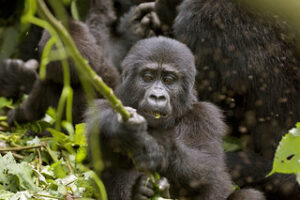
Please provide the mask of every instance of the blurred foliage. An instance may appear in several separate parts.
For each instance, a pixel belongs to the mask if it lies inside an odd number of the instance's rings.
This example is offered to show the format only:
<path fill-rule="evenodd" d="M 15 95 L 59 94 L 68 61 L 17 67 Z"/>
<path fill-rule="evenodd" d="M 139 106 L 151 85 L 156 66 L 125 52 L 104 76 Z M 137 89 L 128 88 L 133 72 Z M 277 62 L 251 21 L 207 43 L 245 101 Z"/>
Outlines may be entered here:
<path fill-rule="evenodd" d="M 55 130 L 52 127 L 56 117 L 54 108 L 49 108 L 45 118 L 34 123 L 29 123 L 20 125 L 16 123 L 16 127 L 9 127 L 5 124 L 0 123 L 0 199 L 82 199 L 94 199 L 99 197 L 104 188 L 103 184 L 97 177 L 94 172 L 88 169 L 83 163 L 87 158 L 87 146 L 85 124 L 78 124 L 74 127 L 67 122 L 63 122 L 65 129 L 68 134 Z M 14 106 L 11 101 L 4 98 L 0 98 L 0 109 L 3 110 L 8 107 L 10 108 Z M 40 138 L 31 136 L 31 133 L 42 132 L 47 131 L 51 132 L 52 137 L 46 137 Z"/>
<path fill-rule="evenodd" d="M 1 1 L 0 16 L 0 27 L 13 25 L 14 24 L 18 22 L 22 13 L 24 6 L 24 1 L 22 0 L 3 0 Z"/>
<path fill-rule="evenodd" d="M 24 9 L 24 0 L 2 0 L 0 8 L 0 60 L 8 58 L 17 57 L 19 53 L 19 47 L 24 41 L 26 39 L 31 36 L 27 34 L 31 34 L 30 29 L 30 24 L 24 24 L 20 23 L 20 18 Z M 90 0 L 58 0 L 61 1 L 72 17 L 77 20 L 85 21 L 90 6 L 89 4 Z M 57 4 L 57 1 L 55 0 L 53 4 Z"/>
<path fill-rule="evenodd" d="M 226 136 L 225 138 L 224 136 L 223 143 L 223 147 L 226 153 L 227 152 L 232 152 L 240 150 L 244 149 L 243 148 L 243 146 L 240 139 L 236 137 L 230 136 Z"/>
<path fill-rule="evenodd" d="M 85 20 L 87 16 L 88 10 L 90 6 L 90 1 L 88 0 L 73 0 L 71 3 L 71 13 L 73 18 L 77 20 L 84 21 L 86 21 Z"/>
<path fill-rule="evenodd" d="M 278 146 L 276 151 L 275 156 L 273 163 L 273 168 L 269 175 L 271 175 L 274 173 L 292 173 L 297 175 L 297 180 L 300 185 L 300 178 L 299 180 L 300 172 L 300 123 L 296 123 L 296 128 L 291 129 L 288 134 L 285 135 L 282 139 Z"/>

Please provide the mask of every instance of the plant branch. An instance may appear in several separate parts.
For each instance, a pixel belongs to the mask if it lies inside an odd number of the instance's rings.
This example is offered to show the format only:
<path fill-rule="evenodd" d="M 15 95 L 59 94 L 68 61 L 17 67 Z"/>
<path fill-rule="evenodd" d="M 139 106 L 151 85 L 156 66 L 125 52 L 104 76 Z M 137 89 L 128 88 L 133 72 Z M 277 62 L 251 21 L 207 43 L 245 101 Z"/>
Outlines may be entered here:
<path fill-rule="evenodd" d="M 41 145 L 28 146 L 16 147 L 0 148 L 0 152 L 7 151 L 19 151 L 38 148 L 44 147 L 44 144 L 39 144 Z"/>
<path fill-rule="evenodd" d="M 49 22 L 49 23 L 61 37 L 62 40 L 66 47 L 69 54 L 74 61 L 78 73 L 82 74 L 86 80 L 90 82 L 98 92 L 99 92 L 108 100 L 111 105 L 117 112 L 121 114 L 123 120 L 126 121 L 130 118 L 130 115 L 124 107 L 119 99 L 114 95 L 113 90 L 106 85 L 102 79 L 102 78 L 97 75 L 94 70 L 90 67 L 88 63 L 82 56 L 76 47 L 76 46 L 70 35 L 64 26 L 51 14 L 43 0 L 37 0 L 38 9 L 39 13 L 45 20 Z"/>

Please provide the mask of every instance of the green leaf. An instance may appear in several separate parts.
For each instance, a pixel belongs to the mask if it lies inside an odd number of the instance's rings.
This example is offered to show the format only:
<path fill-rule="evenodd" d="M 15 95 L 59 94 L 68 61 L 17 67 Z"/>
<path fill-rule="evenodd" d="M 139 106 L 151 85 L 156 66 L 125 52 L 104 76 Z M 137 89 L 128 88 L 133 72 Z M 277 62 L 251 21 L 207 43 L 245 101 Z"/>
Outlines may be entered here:
<path fill-rule="evenodd" d="M 242 145 L 240 139 L 235 137 L 230 136 L 226 136 L 225 138 L 224 136 L 223 143 L 223 148 L 225 152 L 232 152 L 237 151 L 242 149 Z"/>
<path fill-rule="evenodd" d="M 23 162 L 19 164 L 15 161 L 13 156 L 9 151 L 4 157 L 0 157 L 0 183 L 4 185 L 6 189 L 7 189 L 14 192 L 18 190 L 19 189 L 27 190 L 27 189 L 36 191 L 37 189 L 33 182 L 33 176 L 32 178 L 33 171 L 32 167 L 27 163 Z"/>
<path fill-rule="evenodd" d="M 75 135 L 74 134 L 74 129 L 72 123 L 71 123 L 67 121 L 63 121 L 62 123 L 62 127 L 67 130 L 68 134 L 71 136 Z"/>
<path fill-rule="evenodd" d="M 6 190 L 0 189 L 0 199 L 3 200 L 1 199 L 5 200 L 8 199 L 12 199 L 12 198 L 15 194 Z"/>
<path fill-rule="evenodd" d="M 63 133 L 51 128 L 46 129 L 49 130 L 53 137 L 55 142 L 55 143 L 53 144 L 58 145 L 64 148 L 69 152 L 73 154 L 75 154 L 75 149 L 74 151 L 73 145 L 71 141 L 69 136 L 68 136 Z"/>
<path fill-rule="evenodd" d="M 76 156 L 76 163 L 81 163 L 87 156 L 87 151 L 86 147 L 81 146 L 78 150 Z"/>
<path fill-rule="evenodd" d="M 11 153 L 10 152 L 3 156 L 3 158 L 0 154 L 0 183 L 4 188 L 5 189 L 9 190 L 13 192 L 17 191 L 17 189 L 18 185 L 15 185 L 11 183 L 16 181 L 11 180 L 15 177 L 12 177 L 9 173 L 8 165 L 9 166 L 13 166 L 17 163 L 16 162 L 13 157 Z"/>
<path fill-rule="evenodd" d="M 56 118 L 56 111 L 53 107 L 49 107 L 46 113 L 48 115 L 53 119 L 51 120 L 54 120 L 55 122 Z"/>
<path fill-rule="evenodd" d="M 62 178 L 66 177 L 67 173 L 66 174 L 67 168 L 66 169 L 65 165 L 61 164 L 63 163 L 62 161 L 58 161 L 51 165 L 52 170 L 53 168 L 54 176 L 58 178 Z"/>
<path fill-rule="evenodd" d="M 0 109 L 4 108 L 5 107 L 12 108 L 13 106 L 12 105 L 13 101 L 11 99 L 7 99 L 3 97 L 0 97 Z"/>
<path fill-rule="evenodd" d="M 14 52 L 15 51 L 19 41 L 18 36 L 19 35 L 19 31 L 17 26 L 13 27 L 11 27 L 4 29 L 0 36 L 0 41 L 2 42 L 0 48 L 0 60 L 5 59 L 11 57 L 11 56 Z"/>
<path fill-rule="evenodd" d="M 33 173 L 33 169 L 32 168 L 28 163 L 24 162 L 17 164 L 14 166 L 10 166 L 10 168 L 9 172 L 17 176 L 19 181 L 20 187 L 22 189 L 37 190 L 36 185 L 35 187 L 34 182 L 32 177 Z"/>
<path fill-rule="evenodd" d="M 85 123 L 80 123 L 82 124 L 77 124 L 75 127 L 75 136 L 74 143 L 77 145 L 83 146 L 87 146 L 86 135 Z"/>
<path fill-rule="evenodd" d="M 29 199 L 32 197 L 32 193 L 31 195 L 28 191 L 23 191 L 15 193 L 7 192 L 9 191 L 4 191 L 0 190 L 0 199 L 8 200 L 6 199 L 15 200 L 22 200 Z"/>
<path fill-rule="evenodd" d="M 270 175 L 276 172 L 281 173 L 299 173 L 300 171 L 300 141 L 299 128 L 295 128 L 291 130 L 290 130 L 289 134 L 286 134 L 282 139 L 276 150 L 275 156 L 273 164 L 273 168 L 270 174 L 268 175 Z"/>

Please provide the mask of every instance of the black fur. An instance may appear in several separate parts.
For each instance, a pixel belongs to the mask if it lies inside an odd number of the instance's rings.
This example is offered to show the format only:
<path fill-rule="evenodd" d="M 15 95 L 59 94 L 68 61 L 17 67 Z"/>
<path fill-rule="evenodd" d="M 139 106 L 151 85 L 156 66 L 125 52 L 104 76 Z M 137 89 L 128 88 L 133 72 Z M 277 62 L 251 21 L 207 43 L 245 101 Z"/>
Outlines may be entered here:
<path fill-rule="evenodd" d="M 95 37 L 98 45 L 104 48 L 107 56 L 115 66 L 119 69 L 122 61 L 133 44 L 139 40 L 150 36 L 154 36 L 159 30 L 159 22 L 157 17 L 154 11 L 154 3 L 143 3 L 148 1 L 146 0 L 141 1 L 129 0 L 118 0 L 113 2 L 110 0 L 91 0 L 91 7 L 88 18 L 86 23 Z M 141 2 L 143 4 L 136 5 Z"/>
<path fill-rule="evenodd" d="M 231 126 L 231 133 L 238 136 L 247 133 L 252 135 L 252 149 L 263 157 L 269 164 L 280 139 L 300 118 L 300 74 L 299 61 L 290 37 L 286 30 L 287 26 L 278 20 L 275 22 L 269 17 L 241 6 L 237 1 L 227 0 L 185 0 L 181 5 L 177 16 L 174 21 L 173 28 L 175 38 L 184 43 L 191 49 L 195 56 L 198 73 L 195 84 L 200 99 L 213 101 L 224 109 Z M 292 184 L 291 188 L 297 188 L 284 192 L 279 186 L 268 188 L 271 183 L 265 178 L 263 185 L 264 190 L 270 195 L 272 200 L 285 198 L 289 199 L 293 198 L 297 199 L 299 195 L 299 187 L 291 178 L 288 184 Z M 245 166 L 244 172 L 249 172 L 253 169 L 260 169 L 255 167 L 256 158 L 252 156 L 251 165 Z M 242 175 L 239 179 L 245 179 L 252 175 Z M 285 181 L 285 175 L 275 179 Z M 235 160 L 236 164 L 244 161 Z M 171 8 L 172 13 L 177 8 Z M 257 174 L 266 174 L 261 171 Z"/>
<path fill-rule="evenodd" d="M 269 158 L 273 157 L 274 150 L 282 136 L 300 119 L 300 106 L 298 102 L 300 98 L 299 82 L 299 61 L 295 55 L 292 46 L 288 43 L 287 36 L 284 31 L 261 16 L 257 16 L 242 7 L 236 2 L 225 0 L 212 1 L 204 0 L 186 0 L 182 4 L 174 23 L 174 34 L 176 38 L 187 45 L 193 52 L 196 58 L 196 65 L 199 72 L 196 81 L 197 90 L 202 99 L 208 99 L 223 106 L 229 118 L 235 120 L 234 131 L 239 131 L 239 127 L 245 127 L 253 136 L 255 151 Z M 267 139 L 268 143 L 261 143 Z"/>
<path fill-rule="evenodd" d="M 132 199 L 139 200 L 151 198 L 151 187 L 142 187 L 138 185 L 144 182 L 140 177 L 145 175 L 140 171 L 136 171 L 136 167 L 141 170 L 156 171 L 162 176 L 169 180 L 171 197 L 179 199 L 184 197 L 188 199 L 218 200 L 227 199 L 233 189 L 230 177 L 225 167 L 222 145 L 222 138 L 227 130 L 223 120 L 223 116 L 219 109 L 211 103 L 203 102 L 198 102 L 193 89 L 196 72 L 192 53 L 185 45 L 177 41 L 162 37 L 140 40 L 130 51 L 122 63 L 123 81 L 116 91 L 119 97 L 132 115 L 128 122 L 123 122 L 120 115 L 114 112 L 106 100 L 99 100 L 89 110 L 87 119 L 91 157 L 93 157 L 93 148 L 99 148 L 91 143 L 95 135 L 99 135 L 105 169 L 102 175 L 110 200 L 128 200 Z M 160 118 L 154 119 L 154 112 L 163 113 Z M 257 191 L 257 199 L 264 199 L 262 194 Z M 127 155 L 128 151 L 135 162 L 135 166 Z M 169 80 L 164 80 L 172 73 L 175 77 Z"/>
<path fill-rule="evenodd" d="M 47 65 L 46 72 L 46 79 L 44 80 L 37 79 L 34 84 L 32 89 L 27 99 L 16 109 L 9 111 L 8 118 L 9 123 L 13 123 L 15 121 L 20 122 L 24 122 L 37 120 L 43 117 L 48 107 L 51 106 L 56 107 L 63 87 L 63 69 L 60 62 L 52 62 Z M 119 81 L 119 74 L 106 57 L 99 47 L 97 46 L 96 41 L 89 31 L 86 25 L 82 23 L 73 20 L 69 20 L 69 32 L 81 54 L 85 57 L 91 66 L 103 79 L 110 87 L 116 87 Z M 69 66 L 71 78 L 71 85 L 74 91 L 73 112 L 73 122 L 76 123 L 81 122 L 83 117 L 82 115 L 86 106 L 86 99 L 82 88 L 73 62 L 69 60 Z M 49 34 L 45 31 L 39 44 L 41 53 L 49 38 Z M 21 81 L 28 78 L 24 73 L 24 77 L 18 77 Z"/>
<path fill-rule="evenodd" d="M 9 98 L 18 99 L 24 94 L 28 94 L 31 90 L 35 81 L 37 78 L 37 73 L 34 65 L 38 65 L 39 64 L 35 61 L 31 60 L 26 63 L 21 60 L 15 59 L 9 59 L 2 61 L 0 64 L 0 96 Z"/>

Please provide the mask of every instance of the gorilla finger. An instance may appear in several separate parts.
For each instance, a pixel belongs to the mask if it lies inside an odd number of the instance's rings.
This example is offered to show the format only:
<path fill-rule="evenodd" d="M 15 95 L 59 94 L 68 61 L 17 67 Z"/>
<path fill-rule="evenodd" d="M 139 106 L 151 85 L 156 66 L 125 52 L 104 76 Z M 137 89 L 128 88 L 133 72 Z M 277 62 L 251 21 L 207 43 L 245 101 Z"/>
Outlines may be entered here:
<path fill-rule="evenodd" d="M 150 15 L 151 17 L 150 13 L 148 14 L 142 18 L 141 22 L 140 23 L 143 28 L 146 27 L 148 27 L 150 23 Z"/>
<path fill-rule="evenodd" d="M 137 194 L 139 195 L 135 195 L 133 199 L 136 200 L 148 200 L 148 197 L 144 196 L 145 195 Z"/>
<path fill-rule="evenodd" d="M 154 190 L 144 186 L 142 186 L 139 188 L 139 192 L 144 196 L 147 196 L 149 198 L 153 197 L 155 193 Z"/>
<path fill-rule="evenodd" d="M 132 118 L 134 115 L 135 112 L 136 114 L 136 109 L 135 109 L 131 107 L 125 107 L 125 108 L 127 111 L 127 113 L 128 111 Z M 122 117 L 118 112 L 117 115 L 118 122 L 123 123 L 124 122 Z"/>
<path fill-rule="evenodd" d="M 150 14 L 151 26 L 154 30 L 158 30 L 160 28 L 161 24 L 161 23 L 158 16 L 155 12 L 151 12 Z"/>
<path fill-rule="evenodd" d="M 157 182 L 159 189 L 162 191 L 166 190 L 170 188 L 170 185 L 168 179 L 164 177 L 161 177 Z"/>
<path fill-rule="evenodd" d="M 131 116 L 128 121 L 129 124 L 139 124 L 144 123 L 146 122 L 145 118 L 136 112 L 132 112 L 134 113 L 131 113 Z"/>
<path fill-rule="evenodd" d="M 144 29 L 140 28 L 142 27 L 140 25 L 135 31 L 136 34 L 142 36 L 144 35 Z"/>
<path fill-rule="evenodd" d="M 135 8 L 135 11 L 133 16 L 132 19 L 137 20 L 142 19 L 144 15 L 147 15 L 145 14 L 149 13 L 154 10 L 155 4 L 155 2 L 148 2 L 146 3 L 142 3 Z"/>
<path fill-rule="evenodd" d="M 148 34 L 148 37 L 151 37 L 156 36 L 155 32 L 152 30 L 150 30 Z"/>
<path fill-rule="evenodd" d="M 8 65 L 22 65 L 24 62 L 20 59 L 7 59 L 3 62 L 6 63 Z"/>
<path fill-rule="evenodd" d="M 154 187 L 154 184 L 151 179 L 151 178 L 145 175 L 143 175 L 142 177 L 141 175 L 140 181 L 139 181 L 141 185 L 142 185 L 151 189 L 155 188 Z"/>
<path fill-rule="evenodd" d="M 136 109 L 132 108 L 133 107 L 126 106 L 125 108 L 130 114 L 135 113 L 136 113 Z"/>
<path fill-rule="evenodd" d="M 34 59 L 29 59 L 31 60 L 26 61 L 24 65 L 25 67 L 26 68 L 31 70 L 35 70 L 34 71 L 38 69 L 39 65 L 38 61 Z"/>

